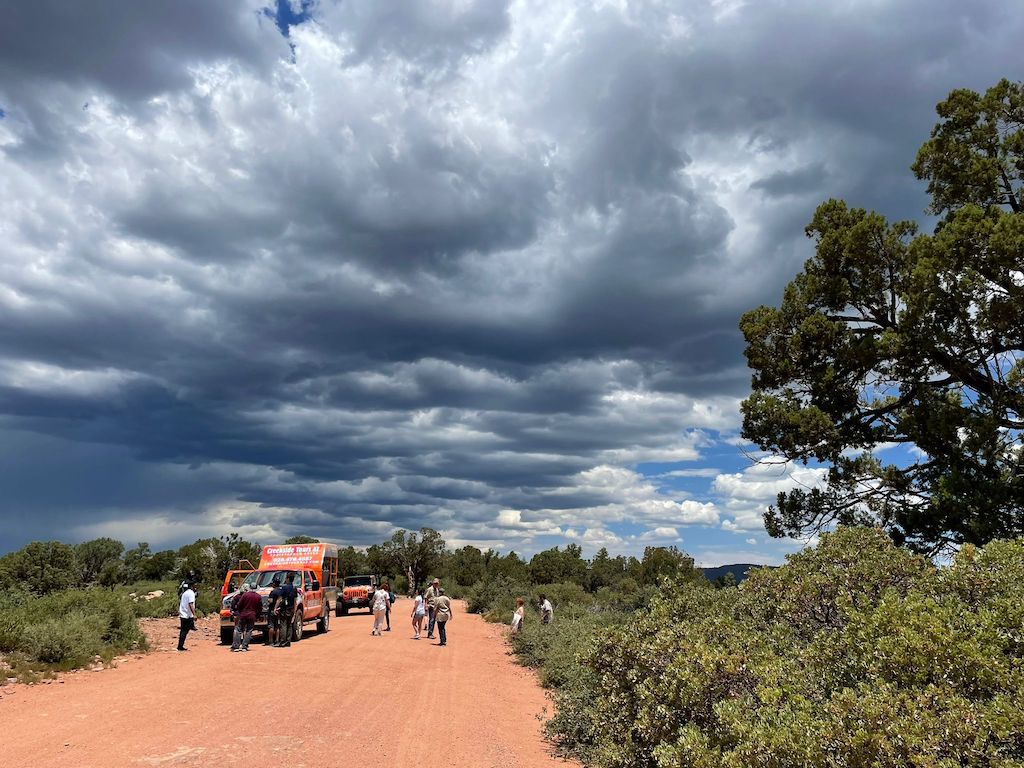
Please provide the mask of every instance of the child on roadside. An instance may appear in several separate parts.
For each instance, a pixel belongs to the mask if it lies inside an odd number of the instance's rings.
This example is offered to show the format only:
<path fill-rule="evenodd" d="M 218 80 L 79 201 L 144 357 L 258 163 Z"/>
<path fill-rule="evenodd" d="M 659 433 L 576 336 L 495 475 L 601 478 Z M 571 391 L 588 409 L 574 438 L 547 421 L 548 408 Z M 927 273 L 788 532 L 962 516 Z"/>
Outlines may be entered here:
<path fill-rule="evenodd" d="M 414 600 L 414 607 L 411 615 L 414 632 L 414 639 L 421 639 L 422 627 L 426 615 L 425 602 L 423 594 L 423 588 L 417 591 Z"/>
<path fill-rule="evenodd" d="M 511 625 L 512 634 L 518 634 L 522 631 L 525 614 L 525 602 L 524 598 L 520 597 L 516 599 L 516 607 L 513 614 Z"/>

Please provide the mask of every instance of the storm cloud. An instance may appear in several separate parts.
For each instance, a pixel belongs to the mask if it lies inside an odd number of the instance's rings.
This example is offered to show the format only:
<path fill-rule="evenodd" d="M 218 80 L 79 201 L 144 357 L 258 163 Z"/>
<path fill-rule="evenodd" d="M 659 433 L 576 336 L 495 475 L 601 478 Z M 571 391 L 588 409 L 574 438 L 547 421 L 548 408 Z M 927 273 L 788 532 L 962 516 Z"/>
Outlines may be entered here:
<path fill-rule="evenodd" d="M 907 169 L 934 120 L 933 105 L 954 87 L 984 88 L 1002 76 L 1016 77 L 1024 13 L 1001 1 L 816 3 L 811 0 L 569 3 L 444 0 L 261 3 L 0 3 L 0 405 L 1 551 L 47 535 L 73 540 L 104 534 L 169 543 L 234 529 L 267 541 L 299 531 L 365 545 L 400 527 L 435 526 L 452 541 L 528 551 L 571 540 L 633 552 L 649 543 L 682 543 L 699 553 L 748 551 L 760 509 L 777 487 L 748 466 L 737 448 L 738 404 L 750 386 L 736 323 L 741 312 L 777 297 L 809 253 L 802 229 L 818 201 L 834 196 L 899 217 L 921 218 L 926 197 Z"/>

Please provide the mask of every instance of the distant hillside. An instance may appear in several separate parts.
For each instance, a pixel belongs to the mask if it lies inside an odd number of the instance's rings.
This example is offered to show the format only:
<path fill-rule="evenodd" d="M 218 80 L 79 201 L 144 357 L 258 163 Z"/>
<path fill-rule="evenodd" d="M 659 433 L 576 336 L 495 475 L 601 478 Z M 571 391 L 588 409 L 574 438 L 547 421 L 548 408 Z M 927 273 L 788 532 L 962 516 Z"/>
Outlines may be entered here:
<path fill-rule="evenodd" d="M 761 567 L 767 567 L 761 565 L 744 563 L 711 567 L 704 567 L 700 569 L 709 581 L 713 581 L 718 578 L 723 576 L 727 573 L 731 572 L 736 580 L 737 584 L 744 580 L 751 569 Z"/>

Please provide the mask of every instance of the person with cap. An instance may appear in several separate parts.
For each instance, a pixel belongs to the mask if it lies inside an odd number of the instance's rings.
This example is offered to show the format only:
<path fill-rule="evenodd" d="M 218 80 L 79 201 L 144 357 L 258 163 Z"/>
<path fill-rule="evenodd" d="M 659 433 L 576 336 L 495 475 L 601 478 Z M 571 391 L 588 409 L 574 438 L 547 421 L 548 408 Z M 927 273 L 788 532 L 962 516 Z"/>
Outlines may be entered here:
<path fill-rule="evenodd" d="M 281 586 L 279 603 L 280 611 L 280 618 L 278 647 L 287 647 L 291 646 L 293 621 L 297 604 L 298 592 L 294 584 L 296 572 L 288 572 L 285 578 L 285 583 Z"/>
<path fill-rule="evenodd" d="M 177 651 L 182 652 L 187 650 L 184 644 L 189 631 L 195 630 L 196 606 L 196 594 L 190 583 L 187 581 L 182 583 L 182 588 L 179 604 L 179 613 L 180 627 Z"/>
<path fill-rule="evenodd" d="M 439 639 L 439 646 L 447 646 L 447 635 L 446 630 L 448 622 L 452 620 L 452 611 L 450 602 L 450 598 L 445 595 L 444 589 L 439 587 L 437 596 L 435 599 L 435 616 Z"/>
<path fill-rule="evenodd" d="M 258 593 L 251 588 L 249 584 L 244 584 L 236 605 L 237 618 L 232 647 L 233 652 L 242 651 L 246 653 L 249 649 L 249 644 L 256 620 L 262 612 L 262 599 Z"/>
<path fill-rule="evenodd" d="M 280 632 L 281 575 L 275 575 L 271 581 L 271 591 L 268 597 L 268 607 L 267 640 L 269 645 L 277 646 Z"/>
<path fill-rule="evenodd" d="M 438 578 L 434 578 L 431 585 L 424 593 L 424 599 L 426 603 L 428 620 L 427 639 L 433 639 L 436 622 L 435 607 L 435 601 L 438 595 L 440 588 L 440 582 Z"/>

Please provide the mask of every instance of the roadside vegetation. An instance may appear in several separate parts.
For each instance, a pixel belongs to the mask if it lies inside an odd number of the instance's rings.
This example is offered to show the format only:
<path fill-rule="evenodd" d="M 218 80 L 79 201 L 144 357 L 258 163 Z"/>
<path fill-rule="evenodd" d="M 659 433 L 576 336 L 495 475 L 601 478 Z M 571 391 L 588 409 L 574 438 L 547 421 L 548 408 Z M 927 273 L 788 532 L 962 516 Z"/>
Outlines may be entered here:
<path fill-rule="evenodd" d="M 146 650 L 146 641 L 138 626 L 136 605 L 126 594 L 98 588 L 59 590 L 40 596 L 24 591 L 5 590 L 0 593 L 0 653 L 6 669 L 0 673 L 0 682 L 9 677 L 30 681 L 54 672 L 79 668 L 98 663 L 107 663 L 115 656 L 131 650 Z"/>
<path fill-rule="evenodd" d="M 1020 766 L 1024 749 L 1024 541 L 993 542 L 980 549 L 966 545 L 947 568 L 897 547 L 881 530 L 861 528 L 824 534 L 818 546 L 791 557 L 781 569 L 759 569 L 738 587 L 717 590 L 694 579 L 666 580 L 642 610 L 606 613 L 598 602 L 562 613 L 550 627 L 534 619 L 512 643 L 521 661 L 539 669 L 541 681 L 552 689 L 556 711 L 547 730 L 563 752 L 600 767 L 879 766 Z"/>

